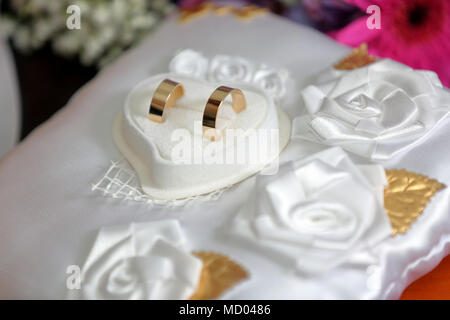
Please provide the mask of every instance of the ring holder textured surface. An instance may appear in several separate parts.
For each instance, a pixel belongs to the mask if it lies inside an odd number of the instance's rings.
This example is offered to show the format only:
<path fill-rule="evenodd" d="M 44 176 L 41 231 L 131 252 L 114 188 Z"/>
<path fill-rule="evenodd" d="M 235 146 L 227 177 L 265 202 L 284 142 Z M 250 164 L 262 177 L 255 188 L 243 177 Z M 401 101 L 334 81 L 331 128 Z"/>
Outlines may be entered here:
<path fill-rule="evenodd" d="M 145 193 L 157 199 L 180 199 L 209 193 L 234 184 L 254 174 L 276 159 L 279 153 L 288 142 L 290 133 L 290 122 L 287 117 L 264 92 L 249 85 L 227 83 L 226 85 L 242 89 L 248 106 L 237 115 L 232 109 L 230 96 L 219 110 L 216 127 L 223 132 L 223 138 L 218 141 L 212 141 L 203 134 L 201 122 L 204 106 L 209 96 L 219 84 L 207 82 L 173 74 L 164 74 L 151 77 L 138 84 L 127 97 L 123 111 L 116 119 L 114 127 L 114 139 L 119 149 L 136 171 Z M 184 85 L 184 95 L 176 101 L 175 107 L 165 109 L 165 120 L 162 124 L 147 120 L 149 102 L 158 84 L 166 77 Z"/>

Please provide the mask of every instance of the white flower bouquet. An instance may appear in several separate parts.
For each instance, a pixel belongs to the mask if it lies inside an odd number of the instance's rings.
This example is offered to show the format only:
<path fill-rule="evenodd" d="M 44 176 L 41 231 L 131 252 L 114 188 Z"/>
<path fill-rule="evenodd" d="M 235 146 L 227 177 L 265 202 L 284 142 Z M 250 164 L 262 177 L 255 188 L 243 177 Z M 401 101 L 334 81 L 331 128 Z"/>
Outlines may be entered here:
<path fill-rule="evenodd" d="M 56 54 L 68 57 L 78 56 L 82 64 L 103 66 L 114 59 L 124 50 L 137 43 L 141 38 L 149 33 L 174 7 L 169 0 L 114 0 L 106 1 L 78 0 L 74 1 L 64 0 L 57 1 L 37 0 L 13 0 L 7 3 L 5 13 L 1 14 L 1 26 L 11 37 L 14 45 L 20 52 L 29 52 L 40 48 L 49 42 Z M 70 5 L 79 7 L 80 29 L 69 29 L 66 24 L 71 15 L 68 9 Z"/>

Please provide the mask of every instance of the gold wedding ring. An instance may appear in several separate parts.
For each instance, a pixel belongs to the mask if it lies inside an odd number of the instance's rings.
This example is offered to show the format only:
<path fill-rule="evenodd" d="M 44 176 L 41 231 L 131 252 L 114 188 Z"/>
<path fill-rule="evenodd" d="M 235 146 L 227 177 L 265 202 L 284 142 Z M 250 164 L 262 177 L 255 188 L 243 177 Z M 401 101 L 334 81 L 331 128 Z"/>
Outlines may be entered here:
<path fill-rule="evenodd" d="M 246 108 L 246 102 L 245 97 L 241 90 L 225 86 L 220 86 L 213 92 L 207 102 L 204 110 L 202 122 L 204 131 L 208 131 L 212 129 L 216 130 L 216 126 L 217 114 L 219 109 L 223 103 L 227 96 L 231 94 L 232 98 L 232 107 L 235 113 L 239 113 Z M 213 140 L 217 140 L 217 134 L 213 134 L 211 138 Z"/>
<path fill-rule="evenodd" d="M 165 107 L 173 107 L 176 100 L 180 98 L 184 94 L 184 90 L 182 85 L 174 81 L 166 79 L 160 83 L 155 92 L 152 98 L 151 104 L 149 110 L 149 120 L 160 123 L 164 121 L 163 116 L 164 111 Z"/>

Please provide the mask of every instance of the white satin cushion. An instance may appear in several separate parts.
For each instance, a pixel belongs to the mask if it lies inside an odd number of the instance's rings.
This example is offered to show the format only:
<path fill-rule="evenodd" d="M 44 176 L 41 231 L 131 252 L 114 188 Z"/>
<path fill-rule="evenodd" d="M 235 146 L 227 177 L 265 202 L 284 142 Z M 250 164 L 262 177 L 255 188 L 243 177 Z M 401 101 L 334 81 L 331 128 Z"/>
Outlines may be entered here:
<path fill-rule="evenodd" d="M 374 160 L 386 160 L 414 145 L 427 136 L 450 112 L 450 92 L 443 87 L 436 74 L 430 71 L 418 71 L 388 59 L 384 59 L 368 66 L 350 71 L 342 71 L 331 69 L 320 75 L 316 83 L 305 88 L 301 93 L 308 113 L 295 119 L 293 127 L 293 137 L 331 145 L 341 146 L 349 151 Z"/>
<path fill-rule="evenodd" d="M 81 270 L 82 283 L 80 289 L 68 289 L 68 297 L 82 299 L 187 299 L 194 293 L 197 287 L 203 263 L 197 258 L 190 254 L 185 247 L 185 239 L 179 224 L 175 219 L 145 223 L 136 223 L 102 228 L 99 232 L 94 244 Z"/>
<path fill-rule="evenodd" d="M 336 266 L 352 259 L 353 254 L 373 246 L 391 234 L 391 226 L 383 205 L 383 190 L 387 183 L 383 167 L 379 165 L 355 165 L 341 148 L 332 148 L 310 156 L 303 160 L 290 162 L 282 166 L 277 176 L 258 176 L 255 187 L 247 203 L 240 211 L 232 223 L 231 233 L 264 249 L 260 251 L 275 260 L 284 262 L 292 268 L 308 273 L 322 273 Z"/>
<path fill-rule="evenodd" d="M 111 125 L 115 116 L 122 108 L 126 95 L 136 83 L 152 75 L 166 71 L 168 62 L 178 49 L 191 48 L 212 56 L 221 53 L 244 56 L 254 61 L 264 61 L 272 66 L 288 68 L 294 81 L 293 87 L 287 91 L 282 106 L 292 118 L 300 115 L 301 98 L 297 89 L 309 84 L 310 77 L 347 54 L 349 50 L 316 31 L 269 14 L 242 25 L 232 16 L 217 17 L 212 15 L 188 24 L 179 24 L 176 16 L 171 17 L 139 45 L 110 65 L 73 97 L 65 108 L 33 133 L 13 151 L 0 160 L 0 197 L 2 204 L 0 219 L 0 299 L 60 299 L 66 296 L 67 266 L 72 265 L 83 265 L 98 230 L 103 226 L 128 224 L 133 221 L 157 221 L 163 219 L 179 219 L 191 249 L 219 252 L 228 256 L 246 268 L 250 274 L 249 280 L 227 291 L 222 299 L 396 299 L 408 284 L 436 266 L 443 257 L 450 252 L 450 187 L 436 194 L 407 234 L 389 238 L 375 246 L 372 252 L 377 259 L 369 264 L 343 264 L 320 277 L 310 278 L 287 272 L 285 266 L 253 250 L 231 244 L 229 239 L 217 238 L 217 229 L 223 227 L 249 199 L 254 187 L 254 177 L 229 189 L 217 200 L 176 209 L 167 207 L 104 197 L 99 191 L 92 192 L 90 187 L 103 175 L 111 160 L 119 160 L 121 156 L 114 144 L 111 134 Z M 450 119 L 448 118 L 427 141 L 384 163 L 385 168 L 402 168 L 429 176 L 450 186 L 448 137 L 450 133 Z M 294 140 L 281 154 L 280 163 L 312 154 L 328 146 L 304 140 Z M 351 158 L 359 164 L 368 161 L 350 154 Z M 236 33 L 246 40 L 236 46 Z M 217 29 L 224 31 L 221 41 L 217 41 Z M 271 39 L 272 45 L 267 47 L 267 39 Z"/>

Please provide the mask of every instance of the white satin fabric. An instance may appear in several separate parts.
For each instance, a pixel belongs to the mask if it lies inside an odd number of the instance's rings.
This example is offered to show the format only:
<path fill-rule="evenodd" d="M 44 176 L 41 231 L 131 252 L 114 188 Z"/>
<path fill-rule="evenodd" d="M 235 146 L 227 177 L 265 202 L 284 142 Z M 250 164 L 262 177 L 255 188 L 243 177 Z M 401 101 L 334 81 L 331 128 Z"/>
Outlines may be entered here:
<path fill-rule="evenodd" d="M 132 223 L 128 225 L 124 225 L 105 227 L 100 230 L 93 246 L 81 270 L 82 283 L 79 289 L 69 289 L 68 298 L 87 299 L 187 299 L 194 293 L 197 288 L 202 268 L 202 262 L 187 251 L 185 238 L 177 220 L 165 220 L 164 221 L 145 223 Z"/>
<path fill-rule="evenodd" d="M 328 70 L 318 78 L 316 83 L 305 88 L 301 93 L 308 114 L 294 120 L 293 137 L 331 145 L 341 146 L 349 151 L 374 160 L 387 160 L 413 146 L 430 134 L 436 127 L 450 112 L 450 92 L 444 88 L 434 72 L 416 70 L 388 59 L 383 59 L 368 66 L 350 71 Z"/>
<path fill-rule="evenodd" d="M 330 148 L 305 159 L 289 162 L 281 167 L 278 176 L 257 176 L 255 188 L 246 203 L 234 220 L 232 226 L 226 226 L 224 232 L 230 231 L 244 240 L 250 241 L 255 247 L 262 247 L 261 253 L 268 255 L 275 261 L 285 262 L 287 269 L 295 269 L 308 274 L 321 274 L 343 263 L 351 261 L 354 253 L 368 250 L 382 240 L 388 237 L 392 231 L 388 217 L 383 206 L 383 190 L 387 183 L 383 167 L 378 165 L 355 165 L 341 148 Z"/>
<path fill-rule="evenodd" d="M 253 84 L 264 90 L 266 94 L 277 101 L 285 96 L 289 78 L 289 72 L 285 69 L 278 69 L 270 67 L 265 64 L 258 64 L 239 56 L 223 55 L 217 55 L 210 59 L 207 58 L 201 53 L 191 49 L 185 49 L 180 52 L 171 60 L 169 69 L 171 73 L 194 77 L 218 83 L 222 82 L 241 83 Z"/>
<path fill-rule="evenodd" d="M 253 78 L 253 83 L 263 89 L 268 95 L 273 97 L 275 100 L 279 101 L 286 95 L 287 89 L 287 85 L 289 78 L 289 72 L 285 69 L 278 70 L 264 65 L 255 71 Z"/>
<path fill-rule="evenodd" d="M 210 80 L 216 82 L 224 81 L 239 82 L 250 82 L 252 79 L 252 75 L 254 71 L 254 65 L 249 61 L 241 57 L 233 57 L 225 55 L 217 55 L 212 59 L 210 67 L 209 76 Z"/>
<path fill-rule="evenodd" d="M 207 77 L 209 65 L 209 60 L 201 53 L 191 49 L 185 49 L 180 52 L 170 61 L 169 68 L 170 72 L 186 76 L 203 79 L 206 79 Z"/>
<path fill-rule="evenodd" d="M 126 95 L 136 84 L 152 75 L 165 72 L 172 56 L 181 49 L 190 48 L 212 57 L 220 53 L 242 56 L 254 61 L 264 61 L 277 69 L 288 68 L 293 82 L 280 105 L 292 119 L 301 115 L 304 109 L 300 90 L 310 83 L 311 77 L 342 58 L 350 51 L 314 30 L 297 25 L 273 15 L 268 15 L 242 24 L 233 17 L 206 17 L 187 24 L 179 24 L 175 16 L 162 23 L 157 31 L 106 68 L 92 81 L 75 94 L 66 107 L 33 133 L 11 152 L 0 160 L 0 298 L 64 298 L 66 294 L 67 267 L 71 265 L 83 266 L 95 240 L 98 230 L 109 226 L 174 219 L 178 220 L 189 243 L 189 251 L 213 251 L 227 256 L 244 267 L 250 274 L 249 279 L 226 292 L 221 299 L 397 299 L 408 284 L 433 268 L 450 250 L 450 187 L 437 193 L 407 234 L 388 238 L 372 247 L 370 257 L 362 255 L 314 277 L 288 271 L 286 265 L 257 250 L 248 250 L 237 237 L 223 234 L 224 225 L 230 223 L 254 191 L 255 178 L 248 179 L 224 191 L 219 199 L 175 208 L 106 197 L 100 191 L 91 192 L 91 186 L 101 178 L 112 160 L 120 160 L 121 156 L 112 139 L 111 130 L 114 117 L 122 109 Z M 434 178 L 450 186 L 448 138 L 450 134 L 450 119 L 446 118 L 425 141 L 383 163 L 384 168 L 402 168 Z M 328 148 L 325 144 L 293 139 L 280 156 L 280 163 L 301 159 Z M 349 154 L 355 165 L 370 164 L 367 158 Z M 217 30 L 221 30 L 221 41 L 217 41 Z M 236 46 L 236 34 L 242 41 Z"/>

